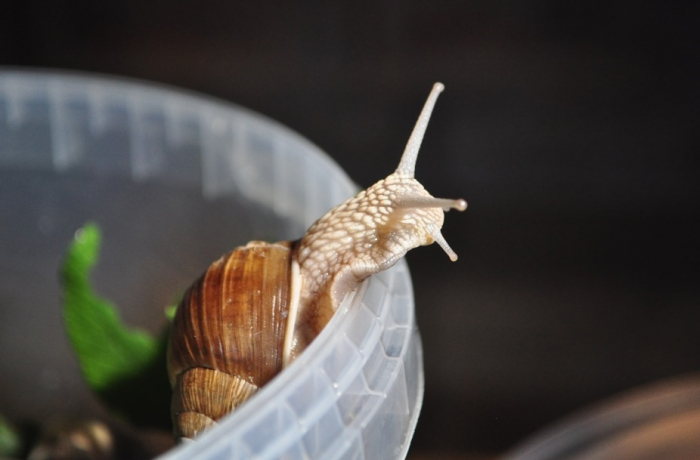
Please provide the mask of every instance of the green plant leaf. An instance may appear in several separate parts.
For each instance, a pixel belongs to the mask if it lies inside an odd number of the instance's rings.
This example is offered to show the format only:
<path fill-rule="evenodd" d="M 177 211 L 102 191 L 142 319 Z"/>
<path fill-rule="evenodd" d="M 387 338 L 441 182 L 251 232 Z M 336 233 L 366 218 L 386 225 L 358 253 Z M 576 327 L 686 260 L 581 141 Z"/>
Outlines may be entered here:
<path fill-rule="evenodd" d="M 100 229 L 94 224 L 88 224 L 78 231 L 67 252 L 61 271 L 63 294 L 63 316 L 68 337 L 78 359 L 81 370 L 89 386 L 108 407 L 136 425 L 154 427 L 169 427 L 169 408 L 170 392 L 165 365 L 165 347 L 167 334 L 157 337 L 127 326 L 122 322 L 115 307 L 108 301 L 97 296 L 91 286 L 89 276 L 98 259 L 101 240 Z"/>
<path fill-rule="evenodd" d="M 165 308 L 164 313 L 167 319 L 171 322 L 173 321 L 177 311 L 178 305 L 176 304 L 172 304 L 174 305 L 170 305 Z"/>
<path fill-rule="evenodd" d="M 10 457 L 18 455 L 22 447 L 22 442 L 20 434 L 4 417 L 0 416 L 0 457 Z"/>

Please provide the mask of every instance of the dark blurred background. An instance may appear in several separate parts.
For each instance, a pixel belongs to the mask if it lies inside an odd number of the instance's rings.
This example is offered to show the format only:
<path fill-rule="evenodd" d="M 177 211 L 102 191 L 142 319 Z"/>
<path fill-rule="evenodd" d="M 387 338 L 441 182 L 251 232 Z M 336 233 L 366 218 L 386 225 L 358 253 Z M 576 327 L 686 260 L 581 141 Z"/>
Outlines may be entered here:
<path fill-rule="evenodd" d="M 471 204 L 466 214 L 449 214 L 443 232 L 461 259 L 453 265 L 437 246 L 414 251 L 408 257 L 414 280 L 418 319 L 425 350 L 426 395 L 411 453 L 501 453 L 544 426 L 593 402 L 638 385 L 700 369 L 700 154 L 700 2 L 562 2 L 554 0 L 318 2 L 141 1 L 31 0 L 0 7 L 0 65 L 59 68 L 127 76 L 179 86 L 232 101 L 274 118 L 312 140 L 336 160 L 359 185 L 366 186 L 393 171 L 433 81 L 446 83 L 422 148 L 416 176 L 435 196 L 464 196 Z"/>

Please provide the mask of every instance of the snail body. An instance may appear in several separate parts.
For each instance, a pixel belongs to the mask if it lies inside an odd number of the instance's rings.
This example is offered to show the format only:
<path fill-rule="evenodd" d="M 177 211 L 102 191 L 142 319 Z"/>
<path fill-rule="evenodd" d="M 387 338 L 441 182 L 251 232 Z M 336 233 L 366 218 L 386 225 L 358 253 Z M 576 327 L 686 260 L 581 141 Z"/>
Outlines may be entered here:
<path fill-rule="evenodd" d="M 185 292 L 173 322 L 168 351 L 168 371 L 173 388 L 172 413 L 175 436 L 180 439 L 192 439 L 245 401 L 289 364 L 314 340 L 336 311 L 344 297 L 368 277 L 392 266 L 412 248 L 437 242 L 454 262 L 457 258 L 440 233 L 446 209 L 466 210 L 466 201 L 432 197 L 414 177 L 415 163 L 420 145 L 437 97 L 444 87 L 436 82 L 422 111 L 395 172 L 331 210 L 312 225 L 298 241 L 271 243 L 254 241 L 235 249 L 218 260 Z"/>

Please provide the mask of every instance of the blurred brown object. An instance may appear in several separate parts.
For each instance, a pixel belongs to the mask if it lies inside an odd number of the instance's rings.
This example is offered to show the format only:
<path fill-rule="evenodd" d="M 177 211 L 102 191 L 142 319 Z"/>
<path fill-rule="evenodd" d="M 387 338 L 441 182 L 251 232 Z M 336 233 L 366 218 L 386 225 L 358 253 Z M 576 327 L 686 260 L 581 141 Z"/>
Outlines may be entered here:
<path fill-rule="evenodd" d="M 433 453 L 428 453 L 425 452 L 416 454 L 409 453 L 407 460 L 495 460 L 499 457 L 495 455 L 479 454 L 455 454 Z"/>
<path fill-rule="evenodd" d="M 575 414 L 528 440 L 502 458 L 503 460 L 697 460 L 700 456 L 700 375 L 696 374 L 667 380 L 627 391 L 611 399 L 601 402 L 582 412 Z"/>
<path fill-rule="evenodd" d="M 143 460 L 152 458 L 173 446 L 172 435 L 168 433 L 143 430 L 139 431 L 122 425 L 94 420 L 82 420 L 80 421 L 63 423 L 46 428 L 37 445 L 31 449 L 28 460 Z"/>
<path fill-rule="evenodd" d="M 109 460 L 113 459 L 114 447 L 114 436 L 106 424 L 98 421 L 86 421 L 50 429 L 43 437 L 37 446 L 33 448 L 27 460 Z"/>

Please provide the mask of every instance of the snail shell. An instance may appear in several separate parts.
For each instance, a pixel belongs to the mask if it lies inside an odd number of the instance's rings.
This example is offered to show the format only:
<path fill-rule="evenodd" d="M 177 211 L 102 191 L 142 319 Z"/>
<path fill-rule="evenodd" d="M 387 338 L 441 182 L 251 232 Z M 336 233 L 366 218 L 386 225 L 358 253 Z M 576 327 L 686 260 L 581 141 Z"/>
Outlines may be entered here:
<path fill-rule="evenodd" d="M 191 438 L 239 405 L 280 372 L 283 366 L 282 352 L 289 311 L 289 293 L 291 285 L 291 243 L 276 243 L 252 242 L 244 247 L 235 249 L 218 260 L 189 288 L 179 306 L 172 326 L 170 346 L 168 352 L 168 367 L 174 389 L 171 412 L 177 437 Z"/>
<path fill-rule="evenodd" d="M 344 297 L 368 277 L 392 266 L 412 248 L 437 242 L 454 262 L 457 258 L 440 233 L 446 209 L 466 210 L 466 201 L 432 197 L 414 177 L 415 164 L 419 148 L 437 97 L 444 87 L 436 82 L 409 140 L 397 171 L 331 210 L 310 227 L 302 238 L 295 242 L 266 243 L 254 241 L 227 254 L 213 264 L 185 293 L 173 322 L 168 351 L 168 370 L 174 392 L 171 409 L 176 439 L 192 439 L 249 398 L 298 356 L 322 330 L 337 309 Z"/>

